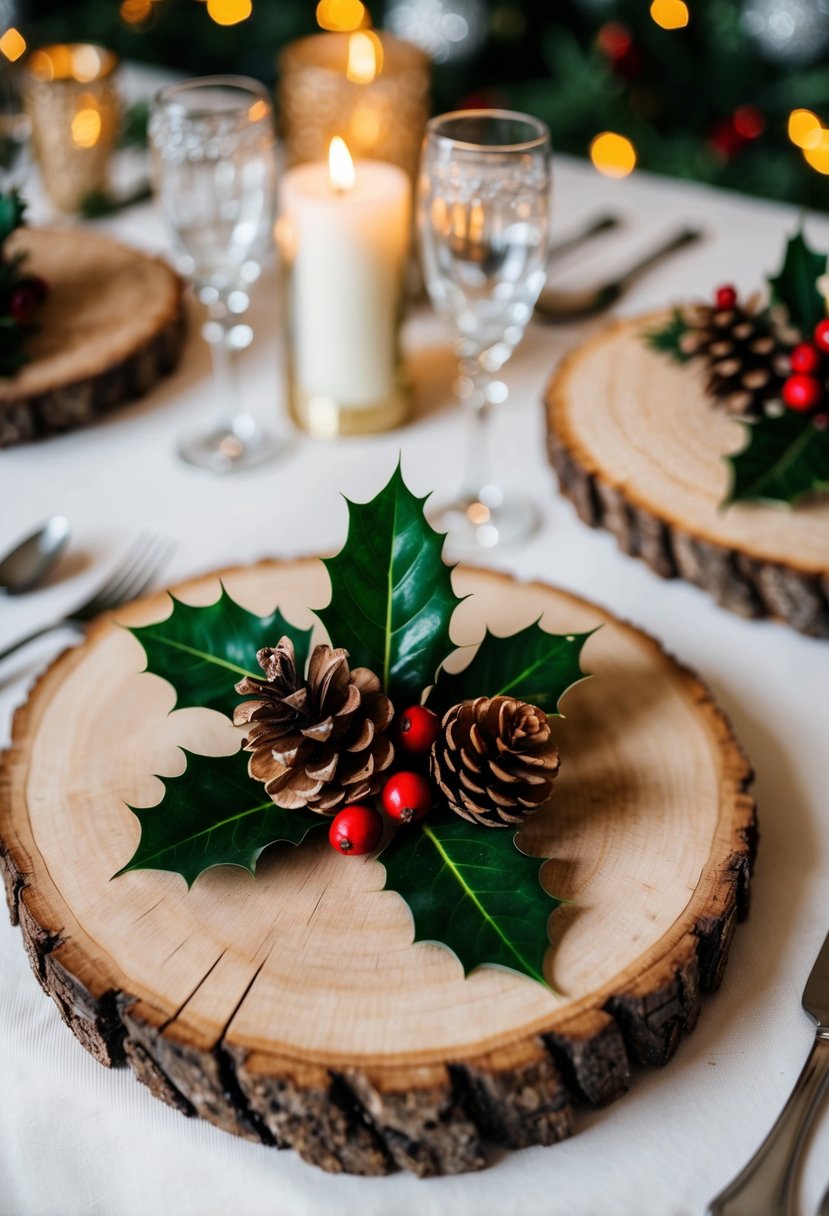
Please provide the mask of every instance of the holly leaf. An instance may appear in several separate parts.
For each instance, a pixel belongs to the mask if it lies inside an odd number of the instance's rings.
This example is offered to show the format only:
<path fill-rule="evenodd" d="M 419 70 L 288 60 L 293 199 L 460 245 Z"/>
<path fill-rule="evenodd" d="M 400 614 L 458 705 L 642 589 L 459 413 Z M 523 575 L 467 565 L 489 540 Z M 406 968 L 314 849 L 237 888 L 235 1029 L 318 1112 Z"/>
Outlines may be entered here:
<path fill-rule="evenodd" d="M 827 256 L 810 249 L 801 231 L 789 239 L 782 267 L 777 276 L 768 278 L 772 301 L 785 307 L 791 324 L 801 331 L 804 337 L 810 336 L 815 326 L 826 314 L 826 306 L 823 298 L 817 287 L 817 279 L 827 271 Z"/>
<path fill-rule="evenodd" d="M 547 925 L 550 913 L 563 902 L 550 894 L 540 885 L 539 872 L 543 859 L 529 857 L 517 849 L 512 831 L 497 829 L 483 829 L 447 812 L 412 827 L 399 830 L 380 858 L 386 870 L 385 889 L 396 891 L 407 903 L 414 919 L 415 941 L 431 941 L 450 949 L 462 964 L 465 975 L 481 965 L 493 965 L 513 970 L 547 986 L 543 964 L 549 944 Z"/>
<path fill-rule="evenodd" d="M 372 501 L 360 505 L 349 501 L 349 527 L 345 545 L 335 557 L 325 561 L 332 587 L 331 603 L 317 614 L 323 622 L 333 645 L 348 649 L 352 666 L 366 666 L 379 676 L 384 691 L 402 704 L 419 700 L 423 689 L 434 681 L 436 670 L 450 648 L 449 621 L 459 601 L 452 588 L 451 569 L 441 558 L 444 536 L 430 527 L 423 514 L 424 498 L 418 498 L 406 487 L 399 464 L 389 482 Z"/>
<path fill-rule="evenodd" d="M 727 458 L 731 471 L 731 486 L 724 505 L 757 500 L 762 501 L 792 503 L 810 492 L 829 489 L 829 431 L 817 428 L 809 418 L 805 419 L 794 411 L 788 411 L 779 418 L 765 418 L 746 426 L 747 442 L 741 451 Z"/>
<path fill-rule="evenodd" d="M 247 768 L 248 756 L 244 751 L 225 757 L 206 756 L 185 752 L 186 768 L 180 776 L 162 779 L 165 789 L 161 802 L 150 808 L 129 807 L 141 822 L 141 840 L 131 859 L 114 877 L 140 869 L 166 870 L 182 874 L 189 887 L 202 871 L 221 864 L 239 866 L 253 874 L 260 854 L 271 844 L 281 840 L 298 846 L 312 829 L 328 826 L 328 820 L 310 811 L 279 809 L 264 793 L 264 787 L 250 779 Z"/>
<path fill-rule="evenodd" d="M 166 679 L 176 691 L 176 708 L 200 706 L 214 709 L 231 717 L 239 699 L 233 687 L 243 676 L 263 677 L 256 661 L 257 649 L 275 645 L 283 635 L 290 636 L 295 646 L 298 671 L 303 671 L 309 653 L 311 629 L 301 629 L 289 623 L 278 609 L 266 616 L 257 616 L 238 605 L 222 586 L 219 599 L 210 606 L 191 606 L 171 596 L 172 612 L 164 621 L 129 629 L 143 647 L 147 659 L 146 671 Z"/>
<path fill-rule="evenodd" d="M 663 325 L 645 331 L 644 336 L 646 344 L 656 351 L 668 355 L 677 362 L 684 363 L 690 362 L 693 356 L 684 350 L 681 343 L 683 336 L 688 332 L 689 326 L 680 309 L 674 307 L 670 320 Z"/>
<path fill-rule="evenodd" d="M 441 668 L 434 688 L 428 699 L 430 706 L 441 713 L 453 705 L 480 696 L 508 695 L 537 706 L 549 714 L 557 713 L 557 704 L 566 690 L 586 675 L 580 668 L 581 650 L 593 631 L 563 635 L 548 633 L 537 622 L 514 634 L 502 637 L 487 630 L 470 663 L 456 674 Z"/>
<path fill-rule="evenodd" d="M 9 235 L 24 223 L 26 205 L 17 190 L 13 190 L 0 194 L 0 247 Z"/>

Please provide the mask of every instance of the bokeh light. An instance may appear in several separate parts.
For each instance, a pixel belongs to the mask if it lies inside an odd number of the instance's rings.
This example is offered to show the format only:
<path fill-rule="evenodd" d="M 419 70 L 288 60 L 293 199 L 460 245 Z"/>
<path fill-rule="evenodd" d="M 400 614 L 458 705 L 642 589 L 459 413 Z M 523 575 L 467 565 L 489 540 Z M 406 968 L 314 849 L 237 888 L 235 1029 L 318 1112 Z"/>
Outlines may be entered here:
<path fill-rule="evenodd" d="M 15 27 L 9 27 L 0 38 L 0 52 L 8 61 L 13 62 L 20 58 L 26 50 L 27 45 L 25 39 Z"/>
<path fill-rule="evenodd" d="M 688 6 L 683 0 L 653 0 L 650 9 L 650 14 L 655 23 L 664 29 L 671 30 L 683 28 L 688 25 L 690 17 Z"/>
<path fill-rule="evenodd" d="M 616 133 L 606 131 L 596 136 L 590 146 L 590 158 L 595 168 L 602 174 L 610 177 L 621 178 L 628 176 L 633 170 L 636 164 L 636 149 L 629 139 Z"/>
<path fill-rule="evenodd" d="M 252 10 L 252 0 L 207 0 L 207 10 L 210 17 L 218 24 L 224 26 L 231 26 L 239 23 L 250 17 Z"/>

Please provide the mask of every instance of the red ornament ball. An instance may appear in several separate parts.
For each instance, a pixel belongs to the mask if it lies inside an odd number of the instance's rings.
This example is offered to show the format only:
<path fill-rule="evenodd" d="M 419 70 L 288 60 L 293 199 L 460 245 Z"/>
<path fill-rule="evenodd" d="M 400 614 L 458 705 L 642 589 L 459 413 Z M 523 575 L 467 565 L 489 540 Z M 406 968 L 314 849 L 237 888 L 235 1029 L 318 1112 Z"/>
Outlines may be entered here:
<path fill-rule="evenodd" d="M 718 310 L 725 311 L 733 309 L 737 301 L 737 292 L 733 285 L 725 285 L 718 288 L 715 295 L 716 305 Z"/>
<path fill-rule="evenodd" d="M 390 817 L 404 824 L 420 820 L 428 813 L 432 804 L 432 789 L 425 778 L 415 772 L 404 771 L 394 774 L 386 783 L 382 792 L 383 806 Z"/>
<path fill-rule="evenodd" d="M 360 804 L 352 804 L 344 808 L 334 816 L 329 829 L 329 842 L 336 851 L 345 855 L 363 855 L 373 852 L 379 843 L 383 833 L 383 821 L 379 813 L 371 807 Z"/>
<path fill-rule="evenodd" d="M 802 343 L 795 347 L 791 353 L 790 362 L 792 372 L 807 375 L 812 375 L 817 371 L 821 363 L 821 353 L 815 346 L 808 343 Z"/>
<path fill-rule="evenodd" d="M 824 354 L 829 354 L 829 317 L 818 322 L 815 328 L 813 338 L 815 344 Z"/>
<path fill-rule="evenodd" d="M 24 283 L 20 283 L 11 293 L 8 304 L 8 313 L 18 325 L 25 325 L 31 320 L 37 310 L 38 300 L 33 290 Z"/>
<path fill-rule="evenodd" d="M 440 720 L 437 714 L 423 706 L 415 705 L 404 711 L 398 719 L 398 740 L 400 747 L 411 754 L 424 755 L 429 752 L 439 733 L 440 727 Z"/>
<path fill-rule="evenodd" d="M 782 391 L 783 400 L 790 409 L 803 412 L 813 409 L 820 401 L 822 397 L 822 387 L 820 381 L 810 375 L 794 374 L 785 381 Z"/>

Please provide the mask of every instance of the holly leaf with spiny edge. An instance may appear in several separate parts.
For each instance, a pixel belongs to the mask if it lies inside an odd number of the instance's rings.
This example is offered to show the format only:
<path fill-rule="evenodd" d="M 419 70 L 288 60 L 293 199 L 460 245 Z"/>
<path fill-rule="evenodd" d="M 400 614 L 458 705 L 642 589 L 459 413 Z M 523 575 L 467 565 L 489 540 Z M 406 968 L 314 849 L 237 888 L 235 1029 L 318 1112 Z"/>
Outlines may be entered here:
<path fill-rule="evenodd" d="M 826 314 L 826 304 L 817 286 L 817 279 L 827 271 L 827 255 L 816 252 L 809 247 L 801 230 L 789 239 L 782 267 L 777 276 L 768 278 L 772 302 L 785 306 L 790 324 L 799 330 L 805 339 L 810 339 L 814 327 Z"/>
<path fill-rule="evenodd" d="M 468 665 L 457 673 L 441 668 L 428 699 L 428 705 L 440 714 L 460 702 L 482 696 L 507 695 L 534 705 L 550 714 L 555 714 L 561 697 L 572 685 L 585 677 L 580 665 L 580 657 L 584 644 L 593 631 L 563 635 L 548 633 L 537 622 L 514 634 L 502 637 L 487 631 Z"/>
<path fill-rule="evenodd" d="M 386 869 L 385 889 L 396 891 L 407 903 L 414 919 L 415 941 L 426 941 L 445 946 L 455 954 L 467 974 L 479 966 L 490 965 L 510 969 L 548 986 L 544 973 L 544 959 L 550 943 L 547 930 L 549 915 L 563 902 L 550 894 L 540 884 L 539 871 L 544 859 L 520 853 L 514 842 L 514 833 L 508 830 L 483 828 L 472 825 L 447 810 L 417 824 L 398 831 L 379 859 Z"/>
<path fill-rule="evenodd" d="M 147 808 L 130 807 L 141 823 L 141 840 L 131 859 L 113 877 L 144 868 L 180 873 L 190 887 L 200 873 L 216 865 L 235 865 L 253 873 L 263 849 L 278 841 L 299 845 L 312 829 L 329 826 L 329 819 L 306 810 L 287 810 L 277 807 L 248 775 L 248 755 L 242 751 L 229 756 L 205 756 L 185 751 L 186 768 L 180 776 L 162 779 L 165 795 L 157 805 Z"/>
<path fill-rule="evenodd" d="M 651 328 L 645 331 L 644 336 L 645 342 L 654 350 L 668 355 L 678 363 L 687 363 L 694 357 L 682 348 L 682 339 L 689 329 L 688 324 L 680 309 L 674 307 L 670 318 L 664 325 Z"/>
<path fill-rule="evenodd" d="M 23 225 L 26 208 L 26 204 L 17 190 L 13 190 L 0 194 L 0 248 L 4 242 L 15 230 Z"/>
<path fill-rule="evenodd" d="M 266 616 L 257 616 L 238 605 L 222 585 L 219 599 L 209 606 L 191 606 L 171 596 L 172 612 L 162 621 L 129 629 L 144 648 L 147 662 L 146 671 L 166 679 L 176 691 L 176 708 L 205 707 L 214 709 L 231 717 L 239 699 L 233 687 L 244 676 L 263 678 L 256 661 L 257 651 L 263 647 L 276 645 L 282 636 L 289 636 L 294 643 L 298 673 L 303 671 L 308 657 L 312 629 L 299 629 L 287 621 L 278 609 Z"/>
<path fill-rule="evenodd" d="M 349 525 L 345 546 L 335 557 L 325 560 L 332 589 L 330 605 L 317 612 L 329 634 L 332 644 L 347 648 L 352 666 L 366 666 L 379 677 L 383 690 L 399 705 L 419 701 L 423 689 L 433 682 L 438 667 L 451 648 L 448 623 L 460 599 L 452 589 L 451 569 L 441 558 L 444 536 L 428 525 L 423 512 L 424 498 L 418 498 L 406 487 L 399 464 L 388 483 L 371 502 L 359 504 L 348 501 Z"/>
<path fill-rule="evenodd" d="M 723 506 L 748 501 L 762 501 L 792 503 L 814 491 L 829 490 L 829 430 L 816 427 L 812 420 L 794 411 L 789 410 L 778 418 L 764 418 L 745 426 L 748 441 L 741 451 L 727 458 L 731 471 L 731 487 Z"/>

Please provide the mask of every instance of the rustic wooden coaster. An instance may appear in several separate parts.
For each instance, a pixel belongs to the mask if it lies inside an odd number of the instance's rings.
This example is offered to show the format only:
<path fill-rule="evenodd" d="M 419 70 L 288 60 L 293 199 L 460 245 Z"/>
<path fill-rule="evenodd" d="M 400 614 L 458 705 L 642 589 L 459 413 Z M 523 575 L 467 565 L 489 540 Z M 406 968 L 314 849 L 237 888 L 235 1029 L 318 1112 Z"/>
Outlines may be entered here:
<path fill-rule="evenodd" d="M 134 851 L 140 827 L 126 805 L 152 806 L 163 792 L 155 773 L 176 774 L 185 763 L 179 747 L 215 754 L 234 751 L 240 735 L 222 715 L 201 708 L 169 712 L 175 695 L 167 682 L 142 672 L 143 654 L 134 637 L 108 617 L 97 621 L 84 644 L 67 652 L 45 673 L 18 714 L 0 775 L 0 855 L 13 919 L 18 919 L 35 974 L 81 1042 L 105 1065 L 127 1062 L 159 1098 L 245 1137 L 295 1148 L 304 1158 L 329 1170 L 376 1175 L 401 1166 L 423 1176 L 480 1168 L 490 1139 L 513 1148 L 555 1142 L 572 1133 L 577 1103 L 604 1104 L 626 1091 L 631 1062 L 665 1063 L 697 1019 L 700 993 L 719 985 L 736 921 L 745 914 L 756 833 L 751 771 L 725 719 L 698 678 L 669 658 L 655 641 L 590 604 L 551 587 L 481 570 L 457 570 L 456 591 L 475 594 L 458 608 L 453 633 L 460 644 L 479 640 L 485 624 L 504 634 L 538 619 L 553 632 L 601 628 L 587 643 L 583 661 L 594 677 L 570 690 L 555 730 L 563 762 L 552 802 L 519 835 L 523 850 L 548 859 L 541 874 L 549 890 L 573 902 L 552 914 L 547 972 L 558 993 L 513 973 L 483 967 L 466 979 L 455 956 L 437 944 L 415 943 L 409 908 L 395 892 L 383 892 L 383 865 L 370 858 L 341 858 L 324 840 L 269 849 L 255 877 L 225 866 L 202 874 L 189 892 L 177 874 L 141 870 L 110 881 Z M 326 602 L 328 579 L 320 562 L 309 559 L 228 570 L 221 576 L 231 596 L 260 614 L 277 604 L 301 627 L 313 621 L 304 605 Z M 118 623 L 144 624 L 169 614 L 167 596 L 156 595 L 117 612 Z M 175 594 L 192 603 L 212 603 L 219 594 L 218 575 L 183 583 Z"/>
<path fill-rule="evenodd" d="M 27 251 L 26 271 L 46 278 L 51 292 L 36 316 L 37 330 L 26 343 L 29 361 L 15 377 L 0 380 L 0 448 L 82 426 L 124 402 L 143 395 L 176 366 L 184 343 L 183 282 L 166 263 L 86 231 L 26 228 L 10 241 L 12 252 Z"/>
<path fill-rule="evenodd" d="M 659 314 L 616 322 L 570 354 L 555 373 L 547 392 L 548 446 L 561 488 L 586 523 L 611 530 L 624 552 L 644 559 L 660 576 L 684 578 L 708 591 L 720 604 L 746 617 L 774 616 L 813 636 L 829 637 L 829 497 L 822 495 L 792 507 L 754 503 L 722 508 L 728 485 L 728 468 L 723 455 L 739 450 L 745 443 L 743 427 L 714 405 L 704 390 L 703 373 L 694 366 L 682 366 L 647 347 L 642 334 L 665 319 Z"/>

